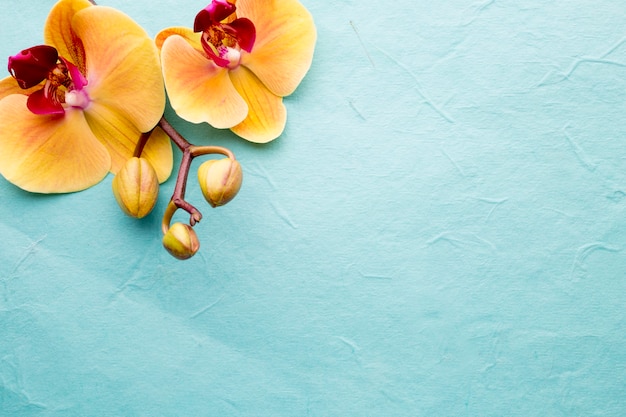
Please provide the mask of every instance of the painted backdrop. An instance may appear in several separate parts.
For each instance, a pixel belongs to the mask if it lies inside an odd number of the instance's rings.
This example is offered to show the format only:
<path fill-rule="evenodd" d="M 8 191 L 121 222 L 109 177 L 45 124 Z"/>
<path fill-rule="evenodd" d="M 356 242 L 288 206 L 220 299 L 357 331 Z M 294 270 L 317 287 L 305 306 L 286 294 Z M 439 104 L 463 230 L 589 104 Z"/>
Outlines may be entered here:
<path fill-rule="evenodd" d="M 160 247 L 160 219 L 175 181 L 164 183 L 155 213 L 138 222 L 122 215 L 111 193 L 111 176 L 85 192 L 59 196 L 29 195 L 0 178 L 0 416 L 623 416 L 626 409 L 626 6 L 622 0 L 476 1 L 302 1 L 316 19 L 318 39 L 313 66 L 295 94 L 286 99 L 288 125 L 281 138 L 265 146 L 249 144 L 226 131 L 185 123 L 168 110 L 167 117 L 193 142 L 230 146 L 244 167 L 244 184 L 238 197 L 226 207 L 208 210 L 196 229 L 203 243 L 198 255 L 185 262 L 176 261 Z M 41 42 L 43 23 L 53 0 L 2 1 L 0 57 Z M 153 36 L 164 27 L 190 24 L 206 1 L 101 0 L 129 14 Z M 192 175 L 188 193 L 189 201 L 203 202 Z"/>

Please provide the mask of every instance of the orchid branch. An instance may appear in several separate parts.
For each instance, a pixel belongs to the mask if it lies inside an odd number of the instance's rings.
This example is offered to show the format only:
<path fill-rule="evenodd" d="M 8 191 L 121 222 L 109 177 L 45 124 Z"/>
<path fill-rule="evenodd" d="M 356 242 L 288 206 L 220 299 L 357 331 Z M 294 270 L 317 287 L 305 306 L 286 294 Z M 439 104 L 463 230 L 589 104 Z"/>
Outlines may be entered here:
<path fill-rule="evenodd" d="M 198 156 L 210 154 L 220 154 L 224 155 L 230 159 L 235 160 L 234 154 L 227 148 L 216 146 L 198 146 L 194 145 L 188 141 L 169 123 L 163 116 L 157 125 L 169 136 L 172 141 L 183 153 L 171 202 L 178 208 L 185 210 L 190 214 L 190 225 L 193 226 L 202 219 L 202 214 L 192 205 L 185 200 L 186 187 L 188 176 L 193 159 Z"/>

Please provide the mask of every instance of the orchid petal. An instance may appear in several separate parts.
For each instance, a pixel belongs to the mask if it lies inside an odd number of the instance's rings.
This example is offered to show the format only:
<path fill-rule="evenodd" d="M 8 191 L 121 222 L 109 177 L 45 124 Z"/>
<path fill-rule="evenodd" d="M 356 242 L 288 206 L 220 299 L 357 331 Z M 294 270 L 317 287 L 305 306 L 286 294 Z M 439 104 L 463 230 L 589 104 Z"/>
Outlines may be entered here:
<path fill-rule="evenodd" d="M 72 62 L 79 68 L 81 72 L 85 73 L 85 53 L 80 39 L 72 27 L 72 21 L 75 15 L 80 11 L 93 5 L 87 0 L 61 0 L 53 7 L 48 16 L 44 29 L 44 37 L 46 44 L 54 46 L 58 51 L 59 55 L 68 59 Z"/>
<path fill-rule="evenodd" d="M 241 123 L 230 129 L 235 133 L 245 139 L 257 143 L 266 143 L 278 137 L 283 132 L 286 122 L 286 109 L 280 96 L 277 96 L 267 89 L 263 83 L 251 72 L 244 67 L 240 67 L 229 73 L 234 86 L 248 104 L 249 112 L 245 120 Z"/>
<path fill-rule="evenodd" d="M 8 181 L 28 191 L 43 193 L 58 193 L 79 191 L 90 187 L 102 180 L 109 170 L 110 164 L 110 157 L 105 147 L 94 137 L 81 111 L 69 110 L 62 116 L 42 116 L 31 113 L 26 107 L 27 96 L 23 95 L 10 95 L 0 101 L 0 149 L 0 172 Z"/>
<path fill-rule="evenodd" d="M 178 35 L 182 37 L 193 47 L 198 51 L 203 51 L 203 47 L 201 43 L 201 38 L 202 34 L 194 32 L 192 29 L 185 27 L 172 27 L 163 30 L 156 35 L 155 42 L 157 47 L 160 51 L 165 40 L 169 37 L 174 35 Z"/>
<path fill-rule="evenodd" d="M 147 143 L 141 155 L 142 157 L 147 159 L 155 170 L 156 172 L 159 183 L 162 183 L 168 179 L 171 174 L 173 166 L 173 153 L 170 138 L 161 128 L 158 127 L 153 130 Z"/>
<path fill-rule="evenodd" d="M 267 87 L 275 94 L 281 96 L 286 96 L 292 93 L 299 84 L 309 69 L 312 61 L 316 38 L 316 31 L 312 16 L 297 0 L 237 0 L 237 15 L 251 20 L 256 28 L 256 41 L 251 54 L 242 54 L 242 64 L 252 70 Z"/>
<path fill-rule="evenodd" d="M 120 114 L 117 110 L 99 102 L 93 102 L 84 112 L 87 121 L 94 135 L 108 150 L 111 156 L 110 172 L 116 173 L 133 155 L 141 133 L 131 122 Z M 147 157 L 156 171 L 160 181 L 167 179 L 171 173 L 172 165 L 172 151 L 170 142 L 164 136 L 157 133 L 150 138 L 144 150 L 146 154 L 141 156 Z"/>
<path fill-rule="evenodd" d="M 42 88 L 41 85 L 35 86 L 29 89 L 23 89 L 18 85 L 16 80 L 12 76 L 8 76 L 0 80 L 0 99 L 12 94 L 20 94 L 27 95 Z"/>
<path fill-rule="evenodd" d="M 175 35 L 167 38 L 163 44 L 161 54 L 165 83 L 172 107 L 180 117 L 193 123 L 206 122 L 217 128 L 229 128 L 236 125 L 244 120 L 248 112 L 248 107 L 231 82 L 227 70 L 217 66 L 202 53 L 193 48 L 184 38 Z"/>
<path fill-rule="evenodd" d="M 153 128 L 161 117 L 165 106 L 165 93 L 158 56 L 158 52 L 153 42 L 142 28 L 129 17 L 115 9 L 102 6 L 82 9 L 74 16 L 73 28 L 83 43 L 86 56 L 87 76 L 88 84 L 86 88 L 92 101 L 106 104 L 129 119 L 142 131 L 148 131 Z"/>

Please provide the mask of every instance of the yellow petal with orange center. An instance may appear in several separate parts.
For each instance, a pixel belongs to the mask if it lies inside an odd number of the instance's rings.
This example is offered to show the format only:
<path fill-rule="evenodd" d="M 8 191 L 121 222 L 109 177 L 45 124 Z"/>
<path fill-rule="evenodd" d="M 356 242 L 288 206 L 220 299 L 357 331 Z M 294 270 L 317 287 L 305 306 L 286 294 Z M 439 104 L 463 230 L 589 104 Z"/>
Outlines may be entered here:
<path fill-rule="evenodd" d="M 263 83 L 251 72 L 244 67 L 240 67 L 230 73 L 231 78 L 234 85 L 237 90 L 248 104 L 249 110 L 246 120 L 230 129 L 235 133 L 243 138 L 255 143 L 266 143 L 278 137 L 283 132 L 286 122 L 286 110 L 281 97 L 277 96 L 267 89 Z"/>
<path fill-rule="evenodd" d="M 300 83 L 311 66 L 316 39 L 316 29 L 311 15 L 306 8 L 296 0 L 237 0 L 237 16 L 249 18 L 254 24 L 256 29 L 256 40 L 251 53 L 242 53 L 242 64 L 252 70 L 267 87 L 275 94 L 281 96 L 286 96 L 292 93 Z"/>
<path fill-rule="evenodd" d="M 23 95 L 11 95 L 0 100 L 0 150 L 0 173 L 10 182 L 28 191 L 43 193 L 57 193 L 79 191 L 90 187 L 102 180 L 109 170 L 111 160 L 106 148 L 94 137 L 81 111 L 70 109 L 62 117 L 35 115 L 26 108 L 27 97 Z"/>
<path fill-rule="evenodd" d="M 165 94 L 158 54 L 156 47 L 145 31 L 129 17 L 117 10 L 107 7 L 98 6 L 83 9 L 74 16 L 72 27 L 82 42 L 85 49 L 88 85 L 86 89 L 92 101 L 105 104 L 133 122 L 140 131 L 147 131 L 156 125 L 163 113 L 165 105 Z"/>
<path fill-rule="evenodd" d="M 22 89 L 18 84 L 14 77 L 8 76 L 1 80 L 0 81 L 0 99 L 12 94 L 22 94 L 27 95 L 42 88 L 41 85 L 34 86 L 28 89 Z"/>
<path fill-rule="evenodd" d="M 80 40 L 72 27 L 72 20 L 77 12 L 93 5 L 87 0 L 60 0 L 52 9 L 48 16 L 44 29 L 44 37 L 45 43 L 56 48 L 60 56 L 70 60 L 73 63 L 84 73 L 85 68 L 85 60 L 84 51 Z"/>
<path fill-rule="evenodd" d="M 102 103 L 94 102 L 84 111 L 86 119 L 94 135 L 108 150 L 111 156 L 110 171 L 115 174 L 133 155 L 141 133 L 131 122 L 114 109 Z M 160 182 L 165 181 L 171 173 L 173 161 L 171 144 L 168 137 L 159 128 L 150 138 L 142 155 L 147 158 L 157 173 Z"/>
<path fill-rule="evenodd" d="M 201 33 L 192 32 L 194 31 L 191 28 L 183 27 L 172 27 L 163 30 L 157 34 L 155 39 L 155 43 L 158 49 L 161 50 L 162 46 L 166 39 L 173 35 L 177 35 L 182 37 L 195 49 L 201 52 L 204 50 L 201 43 Z"/>
<path fill-rule="evenodd" d="M 198 51 L 181 36 L 174 35 L 167 38 L 162 45 L 161 55 L 165 84 L 172 107 L 181 118 L 193 123 L 206 122 L 217 128 L 230 128 L 243 121 L 248 113 L 248 107 L 233 85 L 228 75 L 228 70 L 217 66 L 202 53 Z"/>
<path fill-rule="evenodd" d="M 142 157 L 147 159 L 155 170 L 157 174 L 158 182 L 162 183 L 168 179 L 171 174 L 173 166 L 173 153 L 170 139 L 161 128 L 157 127 L 151 134 L 149 139 L 141 155 Z"/>

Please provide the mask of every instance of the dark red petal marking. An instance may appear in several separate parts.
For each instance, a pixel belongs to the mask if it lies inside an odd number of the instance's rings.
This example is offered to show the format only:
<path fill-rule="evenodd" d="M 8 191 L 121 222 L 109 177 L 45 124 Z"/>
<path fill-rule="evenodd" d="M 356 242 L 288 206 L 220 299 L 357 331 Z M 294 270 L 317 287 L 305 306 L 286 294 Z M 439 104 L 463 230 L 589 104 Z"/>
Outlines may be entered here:
<path fill-rule="evenodd" d="M 42 115 L 53 115 L 55 114 L 60 115 L 64 114 L 64 109 L 62 105 L 49 97 L 45 95 L 45 89 L 41 89 L 29 95 L 27 101 L 27 106 L 30 111 L 35 114 Z"/>
<path fill-rule="evenodd" d="M 24 89 L 30 88 L 37 85 L 42 81 L 46 79 L 49 73 L 56 65 L 58 58 L 58 53 L 56 49 L 50 46 L 44 45 L 38 45 L 24 50 L 8 59 L 8 70 L 17 81 L 19 86 Z"/>
<path fill-rule="evenodd" d="M 69 74 L 73 84 L 73 89 L 78 90 L 82 90 L 83 88 L 88 82 L 84 75 L 80 71 L 78 67 L 65 59 L 61 57 L 61 59 L 68 69 Z"/>
<path fill-rule="evenodd" d="M 194 24 L 194 32 L 201 32 L 209 28 L 211 25 L 219 23 L 235 12 L 236 8 L 235 4 L 231 4 L 224 0 L 213 0 L 209 5 L 199 12 L 196 16 Z"/>
<path fill-rule="evenodd" d="M 250 53 L 255 42 L 256 32 L 254 24 L 248 18 L 239 18 L 230 23 L 222 25 L 224 31 L 230 35 L 235 37 L 240 48 Z"/>

